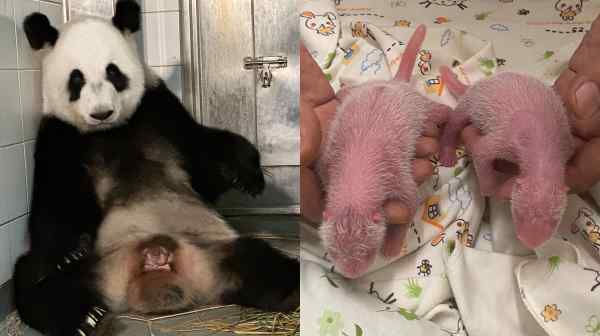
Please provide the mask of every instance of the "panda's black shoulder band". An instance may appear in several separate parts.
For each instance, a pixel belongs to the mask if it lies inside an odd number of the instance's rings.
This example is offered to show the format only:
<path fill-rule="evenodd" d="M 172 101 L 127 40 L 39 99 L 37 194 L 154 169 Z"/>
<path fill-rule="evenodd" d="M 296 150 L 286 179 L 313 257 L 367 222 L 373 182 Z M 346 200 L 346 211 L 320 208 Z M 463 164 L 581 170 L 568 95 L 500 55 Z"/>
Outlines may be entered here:
<path fill-rule="evenodd" d="M 38 12 L 34 12 L 26 17 L 23 24 L 26 36 L 31 47 L 35 50 L 42 49 L 47 44 L 54 46 L 59 36 L 58 30 L 51 25 L 49 20 L 45 15 Z"/>
<path fill-rule="evenodd" d="M 113 25 L 123 32 L 127 30 L 131 33 L 137 32 L 140 28 L 141 12 L 139 4 L 133 0 L 121 0 L 117 2 L 115 10 L 115 14 L 112 19 Z"/>

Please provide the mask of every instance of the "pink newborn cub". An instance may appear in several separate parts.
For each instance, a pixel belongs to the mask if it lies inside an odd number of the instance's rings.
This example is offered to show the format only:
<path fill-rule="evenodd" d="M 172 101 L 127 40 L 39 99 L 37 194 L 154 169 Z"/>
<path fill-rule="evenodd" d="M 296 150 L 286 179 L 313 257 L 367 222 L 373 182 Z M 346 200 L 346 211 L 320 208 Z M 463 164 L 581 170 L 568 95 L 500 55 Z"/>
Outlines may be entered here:
<path fill-rule="evenodd" d="M 566 205 L 568 188 L 565 184 L 565 167 L 574 150 L 574 145 L 565 108 L 559 95 L 551 88 L 534 78 L 514 73 L 504 72 L 466 87 L 458 81 L 449 68 L 441 68 L 442 79 L 453 94 L 460 97 L 458 104 L 451 116 L 442 136 L 441 164 L 452 167 L 456 162 L 455 150 L 460 131 L 470 122 L 482 132 L 483 137 L 477 142 L 466 147 L 473 161 L 483 196 L 503 195 L 510 198 L 513 220 L 516 226 L 517 237 L 529 248 L 535 248 L 552 237 L 559 224 Z M 494 169 L 501 160 L 518 166 L 518 172 L 515 176 Z"/>
<path fill-rule="evenodd" d="M 411 162 L 414 158 L 417 139 L 421 134 L 427 120 L 443 125 L 451 108 L 425 98 L 409 85 L 417 54 L 425 37 L 425 27 L 421 25 L 417 28 L 406 47 L 399 69 L 394 79 L 387 81 L 374 81 L 341 90 L 338 94 L 341 102 L 332 123 L 318 163 L 318 171 L 327 194 L 326 205 L 320 232 L 322 240 L 337 271 L 349 278 L 359 277 L 366 272 L 380 249 L 386 257 L 393 257 L 400 253 L 403 242 L 401 231 L 394 224 L 386 228 L 383 206 L 387 200 L 399 200 L 414 212 L 418 206 L 417 185 L 413 178 Z"/>

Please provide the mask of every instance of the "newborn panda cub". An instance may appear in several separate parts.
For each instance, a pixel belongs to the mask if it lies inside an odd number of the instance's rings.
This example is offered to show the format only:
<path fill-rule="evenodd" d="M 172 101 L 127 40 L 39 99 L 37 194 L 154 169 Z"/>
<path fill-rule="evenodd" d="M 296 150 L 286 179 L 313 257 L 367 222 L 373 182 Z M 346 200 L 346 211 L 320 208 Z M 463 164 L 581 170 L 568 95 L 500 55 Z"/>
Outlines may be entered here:
<path fill-rule="evenodd" d="M 174 95 L 138 58 L 134 35 L 140 27 L 140 8 L 134 0 L 119 0 L 111 22 L 97 18 L 83 18 L 72 21 L 57 31 L 41 13 L 30 14 L 23 23 L 31 48 L 43 52 L 43 92 L 45 99 L 44 114 L 36 144 L 32 205 L 29 224 L 30 251 L 18 260 L 13 277 L 16 307 L 24 322 L 48 335 L 90 335 L 96 333 L 106 317 L 125 312 L 156 314 L 175 312 L 205 304 L 237 304 L 278 311 L 294 310 L 299 304 L 299 268 L 297 260 L 287 257 L 262 240 L 240 236 L 211 208 L 221 194 L 233 188 L 255 195 L 263 191 L 265 184 L 258 151 L 251 143 L 237 134 L 197 124 Z"/>

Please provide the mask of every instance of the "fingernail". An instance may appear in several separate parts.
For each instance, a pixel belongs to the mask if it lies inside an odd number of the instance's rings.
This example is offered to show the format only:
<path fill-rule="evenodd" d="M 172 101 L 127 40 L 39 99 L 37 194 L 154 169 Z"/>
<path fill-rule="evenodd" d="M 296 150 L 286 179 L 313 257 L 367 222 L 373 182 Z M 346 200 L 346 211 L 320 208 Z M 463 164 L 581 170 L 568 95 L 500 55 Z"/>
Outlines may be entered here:
<path fill-rule="evenodd" d="M 591 116 L 597 111 L 600 104 L 600 92 L 596 84 L 590 81 L 584 83 L 577 89 L 576 94 L 576 109 L 575 113 L 578 119 L 582 119 L 587 118 Z"/>

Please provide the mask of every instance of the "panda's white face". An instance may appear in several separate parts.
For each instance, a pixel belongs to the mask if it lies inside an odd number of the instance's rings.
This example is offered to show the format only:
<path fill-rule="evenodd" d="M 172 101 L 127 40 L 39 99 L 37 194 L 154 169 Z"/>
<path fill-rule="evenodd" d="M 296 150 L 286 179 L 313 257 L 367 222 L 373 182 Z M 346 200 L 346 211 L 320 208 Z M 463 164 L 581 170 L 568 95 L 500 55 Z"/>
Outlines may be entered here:
<path fill-rule="evenodd" d="M 124 34 L 107 21 L 94 18 L 84 18 L 70 23 L 64 26 L 56 43 L 43 60 L 43 76 L 44 112 L 55 116 L 85 132 L 107 129 L 124 123 L 135 111 L 144 91 L 145 83 L 144 67 L 139 58 L 132 34 Z"/>

